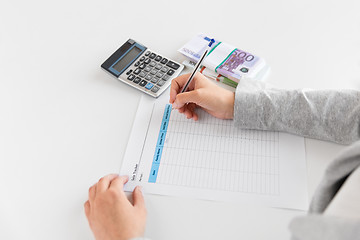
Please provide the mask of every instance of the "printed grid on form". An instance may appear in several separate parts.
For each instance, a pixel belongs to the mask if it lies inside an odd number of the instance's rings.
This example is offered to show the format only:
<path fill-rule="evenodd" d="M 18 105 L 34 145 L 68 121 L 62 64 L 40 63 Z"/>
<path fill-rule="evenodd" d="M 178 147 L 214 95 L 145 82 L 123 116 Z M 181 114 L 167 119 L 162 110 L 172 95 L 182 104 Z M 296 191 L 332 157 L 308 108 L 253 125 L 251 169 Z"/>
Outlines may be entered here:
<path fill-rule="evenodd" d="M 199 121 L 188 120 L 184 115 L 175 110 L 171 112 L 166 132 L 165 141 L 163 145 L 156 183 L 175 185 L 196 188 L 204 188 L 225 191 L 272 195 L 280 195 L 279 164 L 279 133 L 267 131 L 245 130 L 234 127 L 231 120 L 221 120 L 211 116 L 203 110 L 198 110 Z"/>

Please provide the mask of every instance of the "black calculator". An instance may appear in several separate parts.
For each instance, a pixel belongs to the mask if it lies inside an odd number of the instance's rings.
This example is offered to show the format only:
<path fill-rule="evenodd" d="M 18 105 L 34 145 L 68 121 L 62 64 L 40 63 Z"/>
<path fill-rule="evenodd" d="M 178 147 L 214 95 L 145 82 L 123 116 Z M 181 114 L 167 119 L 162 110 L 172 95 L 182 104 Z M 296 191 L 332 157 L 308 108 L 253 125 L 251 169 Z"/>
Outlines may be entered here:
<path fill-rule="evenodd" d="M 101 67 L 121 81 L 136 88 L 141 91 L 154 97 L 158 97 L 163 93 L 165 89 L 169 87 L 172 79 L 176 77 L 180 74 L 184 67 L 183 65 L 147 48 L 143 45 L 131 39 L 129 39 L 102 64 Z"/>

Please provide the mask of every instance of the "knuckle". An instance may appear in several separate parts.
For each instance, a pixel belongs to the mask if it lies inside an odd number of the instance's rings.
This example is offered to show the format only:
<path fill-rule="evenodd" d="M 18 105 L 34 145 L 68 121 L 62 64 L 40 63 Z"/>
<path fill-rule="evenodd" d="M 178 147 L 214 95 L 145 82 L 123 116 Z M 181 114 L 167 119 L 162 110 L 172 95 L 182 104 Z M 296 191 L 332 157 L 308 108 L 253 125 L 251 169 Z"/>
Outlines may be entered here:
<path fill-rule="evenodd" d="M 201 99 L 202 95 L 203 97 L 203 93 L 202 89 L 198 89 L 194 91 L 194 95 L 195 99 L 198 99 L 196 100 Z"/>
<path fill-rule="evenodd" d="M 99 182 L 99 183 L 104 181 L 104 177 L 101 177 L 98 182 Z"/>
<path fill-rule="evenodd" d="M 119 178 L 121 181 L 122 182 L 128 181 L 127 180 L 127 176 L 119 176 Z"/>
<path fill-rule="evenodd" d="M 110 188 L 110 190 L 109 188 L 107 192 L 109 196 L 109 197 L 113 198 L 117 198 L 119 193 L 118 192 L 118 191 L 112 188 Z"/>
<path fill-rule="evenodd" d="M 178 94 L 176 97 L 176 101 L 181 103 L 182 102 L 184 97 L 183 94 Z"/>

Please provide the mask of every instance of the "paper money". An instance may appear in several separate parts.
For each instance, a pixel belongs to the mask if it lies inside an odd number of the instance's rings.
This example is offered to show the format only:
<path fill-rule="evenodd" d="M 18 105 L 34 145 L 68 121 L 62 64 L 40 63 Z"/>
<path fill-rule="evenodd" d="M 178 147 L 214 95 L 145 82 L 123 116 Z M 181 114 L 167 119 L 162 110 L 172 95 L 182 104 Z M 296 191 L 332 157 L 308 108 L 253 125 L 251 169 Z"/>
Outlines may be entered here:
<path fill-rule="evenodd" d="M 239 49 L 235 49 L 231 54 L 217 69 L 215 69 L 216 72 L 225 76 L 230 76 L 233 78 L 239 79 L 244 75 L 248 73 L 249 73 L 259 60 L 259 58 L 258 57 L 246 52 Z"/>
<path fill-rule="evenodd" d="M 203 65 L 200 69 L 200 73 L 201 73 L 208 78 L 216 81 L 221 82 L 229 86 L 236 88 L 238 84 L 238 83 L 228 78 L 223 76 L 220 74 L 216 74 L 214 71 L 210 70 L 204 66 Z M 189 60 L 185 60 L 181 63 L 184 65 L 191 68 L 195 67 L 196 63 L 197 62 Z"/>
<path fill-rule="evenodd" d="M 180 49 L 178 51 L 192 61 L 197 62 L 200 58 L 204 52 L 209 43 L 211 39 L 212 38 L 210 38 L 203 34 L 199 34 L 192 39 L 188 42 Z M 213 45 L 212 43 L 212 50 L 217 44 L 218 46 L 219 41 L 215 39 L 214 38 L 215 41 Z"/>
<path fill-rule="evenodd" d="M 215 38 L 215 43 L 209 54 L 204 60 L 203 65 L 209 70 L 213 71 L 215 76 L 219 74 L 237 83 L 244 77 L 252 79 L 255 79 L 266 66 L 265 60 L 253 54 L 236 48 L 229 44 L 221 42 Z M 199 34 L 188 42 L 181 48 L 178 51 L 187 57 L 191 61 L 197 62 L 208 44 L 211 38 L 203 34 Z"/>

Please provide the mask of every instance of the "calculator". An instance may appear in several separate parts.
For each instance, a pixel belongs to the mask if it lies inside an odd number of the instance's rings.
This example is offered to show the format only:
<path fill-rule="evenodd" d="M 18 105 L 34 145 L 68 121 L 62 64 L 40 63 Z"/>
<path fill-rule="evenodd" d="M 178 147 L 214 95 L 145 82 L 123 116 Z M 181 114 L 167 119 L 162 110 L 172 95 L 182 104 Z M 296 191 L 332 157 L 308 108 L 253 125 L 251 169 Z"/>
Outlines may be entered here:
<path fill-rule="evenodd" d="M 155 98 L 161 95 L 165 89 L 169 87 L 172 79 L 176 77 L 180 74 L 184 67 L 183 65 L 160 54 L 131 39 L 129 39 L 104 62 L 101 66 L 102 68 L 114 76 L 119 80 Z"/>

